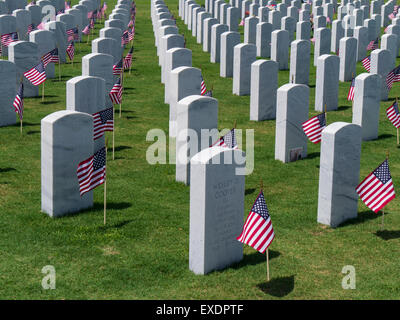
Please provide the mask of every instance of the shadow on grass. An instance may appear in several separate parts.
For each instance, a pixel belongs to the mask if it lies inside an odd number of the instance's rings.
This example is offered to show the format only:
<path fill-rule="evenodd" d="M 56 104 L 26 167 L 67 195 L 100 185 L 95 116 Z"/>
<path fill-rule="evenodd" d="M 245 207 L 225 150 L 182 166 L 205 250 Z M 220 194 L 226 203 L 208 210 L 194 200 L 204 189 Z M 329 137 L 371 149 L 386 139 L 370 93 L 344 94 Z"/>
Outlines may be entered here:
<path fill-rule="evenodd" d="M 116 152 L 128 149 L 132 149 L 132 147 L 126 146 L 116 146 L 115 149 Z"/>
<path fill-rule="evenodd" d="M 294 290 L 294 275 L 290 275 L 292 276 L 275 278 L 272 279 L 268 282 L 261 283 L 257 285 L 258 288 L 265 293 L 273 296 L 282 298 L 283 297 L 287 295 Z"/>
<path fill-rule="evenodd" d="M 384 231 L 378 231 L 374 234 L 377 236 L 386 241 L 388 240 L 399 239 L 400 237 L 400 230 L 395 230 L 391 231 L 387 230 L 382 230 Z"/>
<path fill-rule="evenodd" d="M 30 98 L 30 99 L 37 100 L 41 100 L 42 98 L 42 93 L 40 90 L 40 94 L 39 96 L 31 97 Z M 46 102 L 46 98 L 56 98 L 59 96 L 55 95 L 45 94 L 45 97 L 44 98 Z"/>
<path fill-rule="evenodd" d="M 245 190 L 245 195 L 252 194 L 254 193 L 256 189 L 254 188 L 249 188 Z"/>
<path fill-rule="evenodd" d="M 382 134 L 378 136 L 378 140 L 382 139 L 386 139 L 394 137 L 394 135 L 392 134 Z"/>
<path fill-rule="evenodd" d="M 351 225 L 354 225 L 366 222 L 367 221 L 375 219 L 379 217 L 381 217 L 381 213 L 379 213 L 377 214 L 371 211 L 362 211 L 364 212 L 359 212 L 357 218 L 352 219 L 342 223 L 343 224 L 338 225 L 337 228 L 343 227 Z M 387 214 L 385 211 L 385 215 L 389 214 L 389 211 Z"/>
<path fill-rule="evenodd" d="M 41 101 L 40 104 L 43 105 L 48 105 L 60 103 L 60 101 L 56 101 L 52 100 L 50 101 L 45 99 L 45 101 Z"/>
<path fill-rule="evenodd" d="M 234 265 L 233 264 L 231 268 L 236 269 L 238 269 L 248 265 L 254 265 L 262 263 L 266 263 L 266 255 L 258 252 L 252 252 L 254 253 L 244 255 L 242 260 Z M 276 258 L 280 256 L 280 252 L 272 250 L 269 250 L 269 260 Z"/>
<path fill-rule="evenodd" d="M 36 134 L 36 133 L 40 133 L 40 131 L 29 131 L 25 134 L 29 135 Z"/>
<path fill-rule="evenodd" d="M 307 157 L 302 159 L 302 160 L 313 159 L 319 157 L 320 157 L 320 152 L 314 152 L 309 154 L 308 153 Z"/>
<path fill-rule="evenodd" d="M 126 116 L 126 119 L 130 120 L 131 119 L 136 119 L 139 117 L 133 116 Z"/>
<path fill-rule="evenodd" d="M 104 203 L 102 202 L 94 202 L 93 207 L 77 212 L 73 213 L 63 216 L 60 217 L 60 219 L 67 218 L 67 219 L 78 215 L 89 214 L 94 212 L 95 211 L 102 211 L 104 207 Z M 132 206 L 132 204 L 127 202 L 107 202 L 107 210 L 122 210 L 128 208 Z"/>
<path fill-rule="evenodd" d="M 338 109 L 338 111 L 344 111 L 352 107 L 348 106 L 339 106 Z"/>
<path fill-rule="evenodd" d="M 8 172 L 13 171 L 18 171 L 14 168 L 8 167 L 6 168 L 0 168 L 0 173 Z"/>
<path fill-rule="evenodd" d="M 34 126 L 40 126 L 40 123 L 36 123 L 26 122 L 24 120 L 23 125 L 23 127 Z M 20 127 L 20 123 L 17 123 L 13 126 Z"/>

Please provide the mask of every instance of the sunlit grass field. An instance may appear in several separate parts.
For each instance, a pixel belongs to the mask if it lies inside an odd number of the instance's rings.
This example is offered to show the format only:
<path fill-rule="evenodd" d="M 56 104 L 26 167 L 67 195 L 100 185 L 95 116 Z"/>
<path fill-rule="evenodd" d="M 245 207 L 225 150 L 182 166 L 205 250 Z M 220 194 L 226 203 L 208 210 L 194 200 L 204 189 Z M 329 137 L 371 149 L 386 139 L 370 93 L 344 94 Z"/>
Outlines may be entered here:
<path fill-rule="evenodd" d="M 107 160 L 107 225 L 103 226 L 103 185 L 94 190 L 94 209 L 54 220 L 41 212 L 40 120 L 50 113 L 65 109 L 66 81 L 81 74 L 81 57 L 91 52 L 90 44 L 83 42 L 76 45 L 76 61 L 62 66 L 62 82 L 56 78 L 47 81 L 45 101 L 41 102 L 41 97 L 25 99 L 24 127 L 22 136 L 18 125 L 0 128 L 0 299 L 400 299 L 399 265 L 400 249 L 400 205 L 396 198 L 385 209 L 385 226 L 381 232 L 381 214 L 372 213 L 360 200 L 358 218 L 334 229 L 316 223 L 319 175 L 320 145 L 308 144 L 308 158 L 287 164 L 274 160 L 275 121 L 249 122 L 249 96 L 233 96 L 231 79 L 219 78 L 219 64 L 210 64 L 209 53 L 204 52 L 178 16 L 178 0 L 164 1 L 176 18 L 180 33 L 185 34 L 186 46 L 193 51 L 193 66 L 201 69 L 207 88 L 211 87 L 219 105 L 219 129 L 231 128 L 236 119 L 238 129 L 255 129 L 254 170 L 246 179 L 244 220 L 257 195 L 260 179 L 264 181 L 264 191 L 276 237 L 270 248 L 270 281 L 266 282 L 266 257 L 246 245 L 243 261 L 226 269 L 203 276 L 194 275 L 188 268 L 189 236 L 189 187 L 175 181 L 175 169 L 173 164 L 151 165 L 146 161 L 146 150 L 154 141 L 146 141 L 147 131 L 156 128 L 168 131 L 169 107 L 164 102 L 164 93 L 150 16 L 150 0 L 137 0 L 137 13 L 132 73 L 125 72 L 122 118 L 115 118 L 115 160 Z M 396 142 L 396 130 L 386 117 L 385 110 L 400 93 L 400 86 L 395 83 L 387 101 L 381 103 L 379 138 L 362 144 L 360 181 L 384 160 L 388 149 L 391 172 L 396 189 L 400 176 L 399 151 Z M 352 122 L 352 105 L 346 100 L 350 82 L 339 84 L 339 110 L 328 112 L 328 123 L 339 121 Z M 56 268 L 56 290 L 43 290 L 41 268 L 50 264 Z M 353 265 L 356 271 L 356 290 L 342 289 L 342 267 Z M 315 71 L 311 54 L 310 81 L 310 117 L 314 115 Z M 280 71 L 279 87 L 289 81 L 289 71 Z M 107 10 L 109 15 L 117 1 L 109 0 Z M 363 66 L 357 63 L 357 75 L 364 72 Z M 96 34 L 104 25 L 103 21 L 96 24 Z"/>

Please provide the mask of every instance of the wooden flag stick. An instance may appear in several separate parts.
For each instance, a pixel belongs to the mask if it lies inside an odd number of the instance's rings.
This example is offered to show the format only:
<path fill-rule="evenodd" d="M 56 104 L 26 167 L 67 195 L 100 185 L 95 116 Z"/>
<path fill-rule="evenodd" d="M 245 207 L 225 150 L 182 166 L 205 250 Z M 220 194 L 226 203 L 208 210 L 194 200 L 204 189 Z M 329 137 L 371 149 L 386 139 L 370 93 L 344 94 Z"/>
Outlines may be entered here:
<path fill-rule="evenodd" d="M 115 156 L 115 124 L 113 127 L 113 160 L 115 159 L 114 154 Z M 115 109 L 113 105 L 113 120 L 115 117 Z"/>
<path fill-rule="evenodd" d="M 237 123 L 236 119 L 235 121 L 234 119 L 234 127 L 233 125 L 234 129 L 236 129 Z"/>
<path fill-rule="evenodd" d="M 106 225 L 106 184 L 107 178 L 105 174 L 104 181 L 104 225 Z M 105 162 L 105 168 L 107 165 L 107 151 L 108 139 L 106 140 L 105 149 L 105 153 L 106 157 Z"/>
<path fill-rule="evenodd" d="M 269 264 L 269 249 L 267 248 L 266 252 L 266 256 L 267 272 L 267 281 L 271 280 L 270 279 Z M 264 180 L 260 179 L 260 187 L 262 193 L 263 190 L 263 181 Z"/>
<path fill-rule="evenodd" d="M 271 280 L 270 279 L 269 266 L 269 250 L 267 247 L 266 254 L 267 270 L 267 281 Z"/>
<path fill-rule="evenodd" d="M 23 126 L 23 119 L 20 118 L 20 132 L 22 136 Z M 20 80 L 21 85 L 23 81 L 23 75 L 21 75 Z"/>
<path fill-rule="evenodd" d="M 59 56 L 58 68 L 59 74 L 59 81 L 61 81 L 61 61 Z"/>
<path fill-rule="evenodd" d="M 384 229 L 384 211 L 382 208 L 382 216 L 381 231 L 385 230 Z M 388 161 L 389 157 L 389 150 L 387 150 L 386 153 L 386 158 Z"/>
<path fill-rule="evenodd" d="M 121 103 L 119 105 L 119 118 L 121 118 L 122 112 L 122 95 L 121 98 Z M 121 73 L 121 85 L 123 89 L 123 79 L 124 81 L 123 76 L 123 70 Z"/>
<path fill-rule="evenodd" d="M 399 145 L 399 128 L 396 128 L 397 134 L 397 145 Z M 398 99 L 396 96 L 396 103 L 398 107 Z"/>
<path fill-rule="evenodd" d="M 45 82 L 43 82 L 42 91 L 42 102 L 44 102 L 44 94 Z"/>

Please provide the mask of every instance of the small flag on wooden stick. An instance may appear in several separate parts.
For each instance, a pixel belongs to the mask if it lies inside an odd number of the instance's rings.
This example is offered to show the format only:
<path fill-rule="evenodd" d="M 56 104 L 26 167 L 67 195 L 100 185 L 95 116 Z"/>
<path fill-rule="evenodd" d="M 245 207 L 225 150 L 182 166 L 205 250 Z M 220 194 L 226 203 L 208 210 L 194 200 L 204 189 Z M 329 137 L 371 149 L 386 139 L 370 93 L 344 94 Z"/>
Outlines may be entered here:
<path fill-rule="evenodd" d="M 244 224 L 242 232 L 237 238 L 237 240 L 252 247 L 262 253 L 266 251 L 275 237 L 270 216 L 269 213 L 262 189 L 259 194 L 251 209 L 249 214 Z M 269 267 L 268 254 L 266 254 L 267 258 L 267 269 L 268 271 L 267 276 L 269 281 Z"/>
<path fill-rule="evenodd" d="M 356 191 L 361 199 L 370 209 L 376 213 L 385 207 L 389 202 L 395 198 L 395 193 L 390 171 L 388 163 L 388 159 L 386 159 L 371 173 L 356 187 Z"/>

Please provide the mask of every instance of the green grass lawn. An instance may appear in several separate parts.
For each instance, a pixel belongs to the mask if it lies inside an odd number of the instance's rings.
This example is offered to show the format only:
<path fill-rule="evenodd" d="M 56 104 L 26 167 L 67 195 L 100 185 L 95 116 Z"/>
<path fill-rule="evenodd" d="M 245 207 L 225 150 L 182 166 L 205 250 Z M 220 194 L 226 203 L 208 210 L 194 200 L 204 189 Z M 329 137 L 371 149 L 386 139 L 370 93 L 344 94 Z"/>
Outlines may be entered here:
<path fill-rule="evenodd" d="M 62 82 L 57 78 L 46 81 L 46 98 L 43 104 L 40 97 L 25 99 L 24 129 L 21 137 L 18 124 L 0 129 L 0 299 L 280 299 L 400 299 L 399 261 L 400 251 L 400 207 L 397 198 L 385 208 L 385 231 L 380 232 L 381 214 L 372 213 L 360 200 L 358 218 L 333 230 L 317 223 L 320 145 L 308 144 L 308 159 L 287 164 L 274 160 L 275 121 L 249 122 L 249 96 L 240 97 L 232 95 L 232 79 L 219 78 L 219 64 L 210 64 L 208 53 L 204 53 L 178 16 L 177 0 L 165 1 L 176 18 L 180 33 L 185 33 L 187 47 L 193 51 L 193 66 L 201 68 L 207 87 L 214 87 L 214 96 L 219 102 L 219 128 L 231 128 L 236 119 L 238 129 L 255 129 L 255 167 L 253 173 L 246 177 L 245 219 L 257 194 L 261 178 L 264 182 L 264 191 L 274 227 L 276 237 L 270 248 L 270 265 L 271 281 L 267 284 L 265 256 L 246 246 L 243 261 L 226 269 L 203 276 L 194 275 L 188 268 L 189 227 L 189 187 L 175 181 L 174 165 L 149 165 L 146 160 L 146 150 L 153 142 L 146 141 L 147 131 L 156 128 L 168 131 L 169 107 L 164 102 L 164 88 L 161 81 L 150 15 L 150 0 L 137 0 L 136 38 L 132 74 L 126 73 L 122 118 L 116 118 L 116 152 L 114 161 L 109 160 L 107 170 L 107 225 L 103 226 L 103 186 L 94 191 L 94 209 L 54 220 L 41 212 L 40 120 L 50 113 L 65 109 L 65 81 L 81 74 L 81 58 L 92 51 L 86 42 L 77 45 L 77 55 L 74 65 L 62 65 Z M 386 119 L 385 110 L 400 93 L 400 86 L 395 83 L 388 101 L 381 103 L 379 139 L 362 144 L 360 181 L 385 159 L 386 151 L 390 150 L 390 167 L 396 189 L 400 170 L 395 127 Z M 339 109 L 328 113 L 328 123 L 352 120 L 351 104 L 346 100 L 348 83 L 340 83 Z M 57 275 L 56 290 L 42 290 L 42 267 L 53 264 Z M 356 271 L 356 290 L 342 290 L 342 267 L 353 264 Z M 314 115 L 315 67 L 310 67 L 310 116 Z M 279 86 L 288 82 L 289 71 L 280 71 Z M 109 14 L 117 1 L 111 0 L 107 2 Z M 365 72 L 359 62 L 356 74 Z M 103 23 L 97 23 L 96 34 Z"/>

